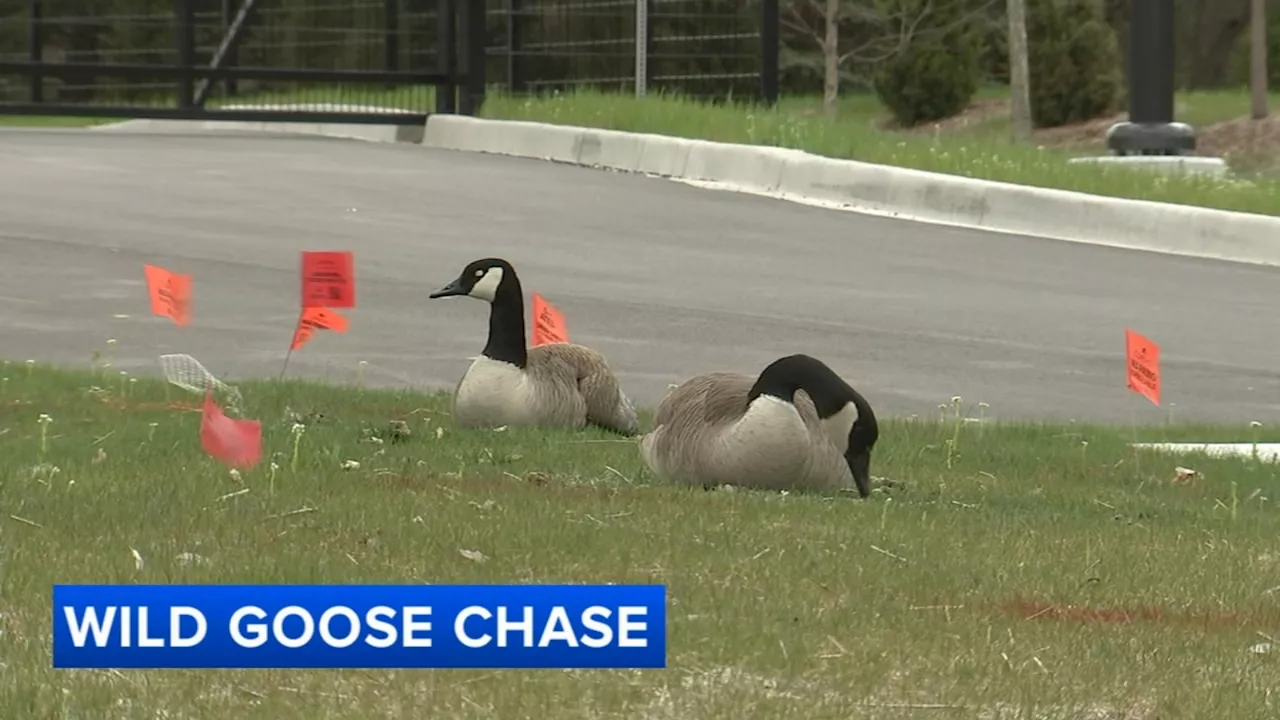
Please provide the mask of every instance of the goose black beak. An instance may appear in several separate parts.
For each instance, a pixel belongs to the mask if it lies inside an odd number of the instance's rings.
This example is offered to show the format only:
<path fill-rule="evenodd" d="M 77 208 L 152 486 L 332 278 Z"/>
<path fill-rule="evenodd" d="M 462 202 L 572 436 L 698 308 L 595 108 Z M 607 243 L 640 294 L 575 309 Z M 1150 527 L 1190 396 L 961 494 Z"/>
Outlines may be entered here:
<path fill-rule="evenodd" d="M 433 299 L 453 296 L 466 295 L 467 293 L 459 280 L 455 280 L 446 286 L 430 294 L 429 298 Z"/>
<path fill-rule="evenodd" d="M 846 459 L 856 484 L 859 495 L 864 498 L 870 496 L 870 452 L 865 451 L 846 455 Z"/>

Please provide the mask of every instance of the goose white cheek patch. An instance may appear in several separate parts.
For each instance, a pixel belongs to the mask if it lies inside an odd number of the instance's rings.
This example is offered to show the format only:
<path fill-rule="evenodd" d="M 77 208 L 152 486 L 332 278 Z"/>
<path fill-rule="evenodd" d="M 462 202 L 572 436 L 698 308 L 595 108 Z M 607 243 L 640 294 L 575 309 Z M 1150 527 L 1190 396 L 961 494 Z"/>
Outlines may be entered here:
<path fill-rule="evenodd" d="M 468 294 L 469 296 L 491 302 L 495 299 L 497 289 L 503 278 L 503 270 L 497 267 L 488 269 L 483 275 L 473 286 Z"/>

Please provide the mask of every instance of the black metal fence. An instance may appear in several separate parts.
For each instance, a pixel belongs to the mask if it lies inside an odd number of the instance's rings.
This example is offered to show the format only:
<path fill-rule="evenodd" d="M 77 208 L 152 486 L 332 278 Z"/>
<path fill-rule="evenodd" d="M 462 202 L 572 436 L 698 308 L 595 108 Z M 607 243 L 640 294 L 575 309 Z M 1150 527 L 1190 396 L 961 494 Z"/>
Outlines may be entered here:
<path fill-rule="evenodd" d="M 234 0 L 104 0 L 0 0 L 0 113 L 114 117 L 203 118 L 389 123 L 421 123 L 429 112 L 471 112 L 483 92 L 483 62 L 476 73 L 467 73 L 468 35 L 483 43 L 483 27 L 458 0 Z"/>
<path fill-rule="evenodd" d="M 703 99 L 760 98 L 773 103 L 778 94 L 779 30 L 778 0 L 490 0 L 489 21 L 488 76 L 513 92 L 538 92 L 584 86 L 613 91 L 673 91 Z"/>
<path fill-rule="evenodd" d="M 474 113 L 484 95 L 486 80 L 514 92 L 535 92 L 581 86 L 627 91 L 671 89 L 703 98 L 777 98 L 778 0 L 119 0 L 0 0 L 0 114 L 397 123 L 418 123 L 430 112 Z"/>

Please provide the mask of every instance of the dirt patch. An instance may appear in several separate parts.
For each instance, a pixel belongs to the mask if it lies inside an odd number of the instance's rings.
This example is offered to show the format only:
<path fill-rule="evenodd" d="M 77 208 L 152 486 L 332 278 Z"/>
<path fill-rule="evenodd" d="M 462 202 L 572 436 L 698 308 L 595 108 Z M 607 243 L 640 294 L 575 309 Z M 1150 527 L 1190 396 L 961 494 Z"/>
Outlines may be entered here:
<path fill-rule="evenodd" d="M 1280 167 L 1280 114 L 1259 121 L 1244 117 L 1196 128 L 1197 148 L 1193 155 L 1223 157 L 1236 169 L 1265 170 Z M 1085 121 L 1052 128 L 1041 128 L 1033 130 L 1033 142 L 1041 146 L 1106 153 L 1106 134 L 1111 125 L 1128 120 L 1128 112 L 1119 112 Z M 977 100 L 958 115 L 933 123 L 927 123 L 905 130 L 895 125 L 892 120 L 881 121 L 882 129 L 919 134 L 956 133 L 971 130 L 975 126 L 1007 118 L 1010 113 L 1010 101 L 1006 99 Z"/>
<path fill-rule="evenodd" d="M 1174 610 L 1151 605 L 1128 608 L 1109 608 L 1053 604 L 1018 598 L 1001 606 L 1002 610 L 1009 615 L 1028 621 L 1043 621 L 1054 620 L 1090 623 L 1107 623 L 1126 624 L 1138 622 L 1165 623 L 1206 628 L 1240 627 L 1258 624 L 1273 624 L 1277 619 L 1275 613 L 1210 611 L 1206 610 Z"/>
<path fill-rule="evenodd" d="M 1259 121 L 1252 120 L 1247 116 L 1211 125 L 1197 130 L 1197 155 L 1220 156 L 1235 168 L 1262 171 L 1271 170 L 1280 165 L 1280 118 L 1274 115 Z"/>
<path fill-rule="evenodd" d="M 989 99 L 975 101 L 957 115 L 934 122 L 920 124 L 910 128 L 903 128 L 891 117 L 883 118 L 878 125 L 884 130 L 916 133 L 955 132 L 965 130 L 976 124 L 981 124 L 991 120 L 1010 116 L 1010 101 L 1006 99 Z"/>

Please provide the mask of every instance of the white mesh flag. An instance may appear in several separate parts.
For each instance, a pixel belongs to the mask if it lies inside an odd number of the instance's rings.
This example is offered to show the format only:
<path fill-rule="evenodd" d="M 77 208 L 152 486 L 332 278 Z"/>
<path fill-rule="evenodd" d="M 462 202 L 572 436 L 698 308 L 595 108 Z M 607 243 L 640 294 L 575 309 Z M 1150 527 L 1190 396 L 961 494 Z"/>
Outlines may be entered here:
<path fill-rule="evenodd" d="M 242 396 L 238 389 L 219 380 L 193 357 L 186 354 L 168 354 L 160 356 L 159 360 L 165 376 L 168 382 L 180 388 L 202 396 L 211 388 L 216 398 L 220 396 L 229 409 L 238 414 L 242 411 Z"/>

